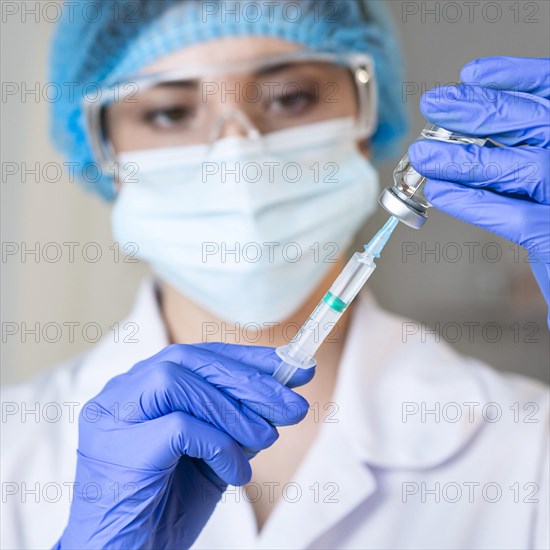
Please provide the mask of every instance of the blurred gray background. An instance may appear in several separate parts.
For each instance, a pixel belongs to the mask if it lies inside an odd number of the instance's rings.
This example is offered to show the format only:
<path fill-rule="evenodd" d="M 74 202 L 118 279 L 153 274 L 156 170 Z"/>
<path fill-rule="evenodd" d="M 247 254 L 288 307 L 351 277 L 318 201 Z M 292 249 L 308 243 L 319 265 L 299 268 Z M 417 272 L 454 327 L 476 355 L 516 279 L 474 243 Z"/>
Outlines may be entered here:
<path fill-rule="evenodd" d="M 1 39 L 3 95 L 1 107 L 2 133 L 1 237 L 3 245 L 1 289 L 2 341 L 2 382 L 20 381 L 92 346 L 100 331 L 104 336 L 129 310 L 145 266 L 123 262 L 123 255 L 117 258 L 110 233 L 110 208 L 63 177 L 58 178 L 49 162 L 61 162 L 49 143 L 47 125 L 48 103 L 29 94 L 11 94 L 5 83 L 30 89 L 46 81 L 48 43 L 54 27 L 55 5 L 44 18 L 5 13 L 6 5 L 37 4 L 33 2 L 4 2 Z M 549 381 L 549 347 L 545 304 L 525 260 L 525 252 L 498 237 L 432 211 L 427 225 L 418 231 L 399 226 L 369 286 L 386 309 L 416 321 L 404 324 L 404 339 L 409 332 L 434 329 L 464 354 L 479 357 L 499 369 L 521 373 Z M 412 119 L 409 140 L 413 140 L 424 124 L 418 108 L 421 92 L 438 84 L 457 81 L 461 66 L 474 58 L 495 55 L 542 57 L 550 55 L 550 1 L 463 2 L 391 0 L 390 5 L 404 47 L 407 72 L 406 83 L 395 82 L 402 92 Z M 20 166 L 25 162 L 31 171 L 37 162 L 46 175 L 8 175 L 14 164 Z M 372 234 L 388 216 L 380 209 L 362 232 L 365 237 Z M 390 185 L 394 162 L 381 167 L 381 185 Z M 70 258 L 68 244 L 57 259 L 58 248 L 47 243 L 76 242 L 74 258 Z M 37 247 L 38 259 L 30 250 Z M 98 249 L 102 257 L 94 261 Z M 28 253 L 21 257 L 23 245 Z M 75 329 L 72 335 L 68 323 Z"/>

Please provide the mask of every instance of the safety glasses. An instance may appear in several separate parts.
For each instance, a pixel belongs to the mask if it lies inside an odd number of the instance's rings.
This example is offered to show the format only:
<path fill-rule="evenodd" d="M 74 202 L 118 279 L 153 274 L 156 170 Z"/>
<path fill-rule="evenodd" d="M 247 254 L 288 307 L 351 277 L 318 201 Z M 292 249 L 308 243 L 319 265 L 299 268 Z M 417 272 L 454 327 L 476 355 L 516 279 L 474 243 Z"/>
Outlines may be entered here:
<path fill-rule="evenodd" d="M 95 161 L 106 167 L 112 164 L 119 152 L 212 143 L 219 138 L 226 124 L 237 125 L 252 139 L 260 139 L 264 135 L 285 129 L 355 114 L 357 139 L 370 138 L 376 127 L 377 104 L 374 67 L 370 56 L 361 53 L 335 54 L 300 51 L 287 54 L 258 58 L 238 63 L 188 67 L 154 74 L 141 74 L 102 88 L 99 92 L 84 99 L 87 136 L 92 147 Z"/>

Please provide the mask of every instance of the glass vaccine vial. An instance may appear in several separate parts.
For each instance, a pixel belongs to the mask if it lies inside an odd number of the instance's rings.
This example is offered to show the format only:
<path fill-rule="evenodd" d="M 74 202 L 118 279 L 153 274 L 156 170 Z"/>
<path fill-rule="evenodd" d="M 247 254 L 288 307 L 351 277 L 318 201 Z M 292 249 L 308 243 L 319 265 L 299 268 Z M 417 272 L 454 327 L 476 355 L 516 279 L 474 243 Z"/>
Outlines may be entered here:
<path fill-rule="evenodd" d="M 427 211 L 431 206 L 424 194 L 423 188 L 427 178 L 418 173 L 412 166 L 406 154 L 398 164 L 393 173 L 394 185 L 390 188 L 386 188 L 379 197 L 379 203 L 391 214 L 410 227 L 417 229 L 423 226 L 427 219 Z M 440 141 L 471 144 L 482 146 L 488 141 L 484 138 L 475 138 L 452 132 L 433 124 L 429 123 L 423 129 L 417 139 L 434 139 Z"/>

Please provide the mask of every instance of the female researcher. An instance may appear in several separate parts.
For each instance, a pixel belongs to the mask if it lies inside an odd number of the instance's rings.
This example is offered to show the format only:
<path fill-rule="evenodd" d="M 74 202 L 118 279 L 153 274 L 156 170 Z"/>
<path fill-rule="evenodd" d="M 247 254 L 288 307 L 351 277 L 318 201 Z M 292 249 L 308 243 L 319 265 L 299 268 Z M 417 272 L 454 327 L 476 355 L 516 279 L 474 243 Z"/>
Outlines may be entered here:
<path fill-rule="evenodd" d="M 5 547 L 114 548 L 506 548 L 548 548 L 547 394 L 542 385 L 518 376 L 503 375 L 475 361 L 459 357 L 441 341 L 401 341 L 401 321 L 363 296 L 318 354 L 318 370 L 297 372 L 289 389 L 270 377 L 278 363 L 272 347 L 284 343 L 310 312 L 340 268 L 349 239 L 376 207 L 377 175 L 369 159 L 386 153 L 403 130 L 397 49 L 382 2 L 243 2 L 158 1 L 114 2 L 96 2 L 102 16 L 92 22 L 75 10 L 60 26 L 53 47 L 53 78 L 66 82 L 95 82 L 104 86 L 101 101 L 63 101 L 54 105 L 54 134 L 70 161 L 115 168 L 94 187 L 107 199 L 114 199 L 113 230 L 118 242 L 133 242 L 155 273 L 155 282 L 145 282 L 129 319 L 141 327 L 139 344 L 102 342 L 92 352 L 8 393 L 9 402 L 70 404 L 79 415 L 78 430 L 71 415 L 54 424 L 20 424 L 17 415 L 8 415 L 4 428 L 11 439 L 2 465 L 7 492 L 2 529 Z M 410 148 L 412 160 L 421 172 L 444 162 L 537 163 L 539 179 L 533 183 L 504 170 L 499 178 L 486 182 L 474 168 L 453 181 L 430 181 L 426 195 L 439 208 L 531 248 L 543 293 L 548 291 L 548 65 L 545 61 L 492 57 L 468 64 L 460 75 L 464 85 L 425 95 L 422 109 L 427 119 L 457 132 L 493 138 L 505 146 L 497 149 L 420 141 Z M 70 499 L 17 499 L 15 488 L 37 484 L 70 490 Z M 512 414 L 496 420 L 487 403 L 506 411 L 515 403 L 534 405 L 533 422 L 516 422 Z M 254 242 L 263 254 L 253 262 L 241 245 Z M 291 242 L 303 252 L 298 262 L 287 251 Z M 329 243 L 336 251 L 336 264 L 325 260 Z M 235 344 L 250 338 L 254 329 L 254 346 Z M 509 91 L 520 78 L 522 93 Z"/>

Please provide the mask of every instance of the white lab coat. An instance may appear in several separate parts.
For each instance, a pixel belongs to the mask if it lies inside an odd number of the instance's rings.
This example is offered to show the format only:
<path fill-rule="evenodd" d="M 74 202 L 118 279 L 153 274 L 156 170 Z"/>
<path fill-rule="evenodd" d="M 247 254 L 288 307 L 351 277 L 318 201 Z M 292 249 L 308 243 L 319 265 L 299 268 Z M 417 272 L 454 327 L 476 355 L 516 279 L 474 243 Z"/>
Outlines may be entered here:
<path fill-rule="evenodd" d="M 198 548 L 287 548 L 466 549 L 550 548 L 549 517 L 548 391 L 543 384 L 515 375 L 501 374 L 474 360 L 459 356 L 446 344 L 421 335 L 402 341 L 402 320 L 379 309 L 370 297 L 362 295 L 353 314 L 333 398 L 334 406 L 314 412 L 323 421 L 318 437 L 259 535 L 250 502 L 256 493 L 230 487 L 194 546 Z M 3 395 L 1 548 L 47 548 L 59 538 L 67 520 L 74 477 L 78 408 L 98 393 L 110 378 L 129 369 L 136 361 L 149 357 L 168 344 L 152 282 L 143 284 L 134 309 L 126 321 L 138 323 L 137 343 L 114 342 L 111 333 L 93 350 L 22 385 L 7 388 Z"/>

